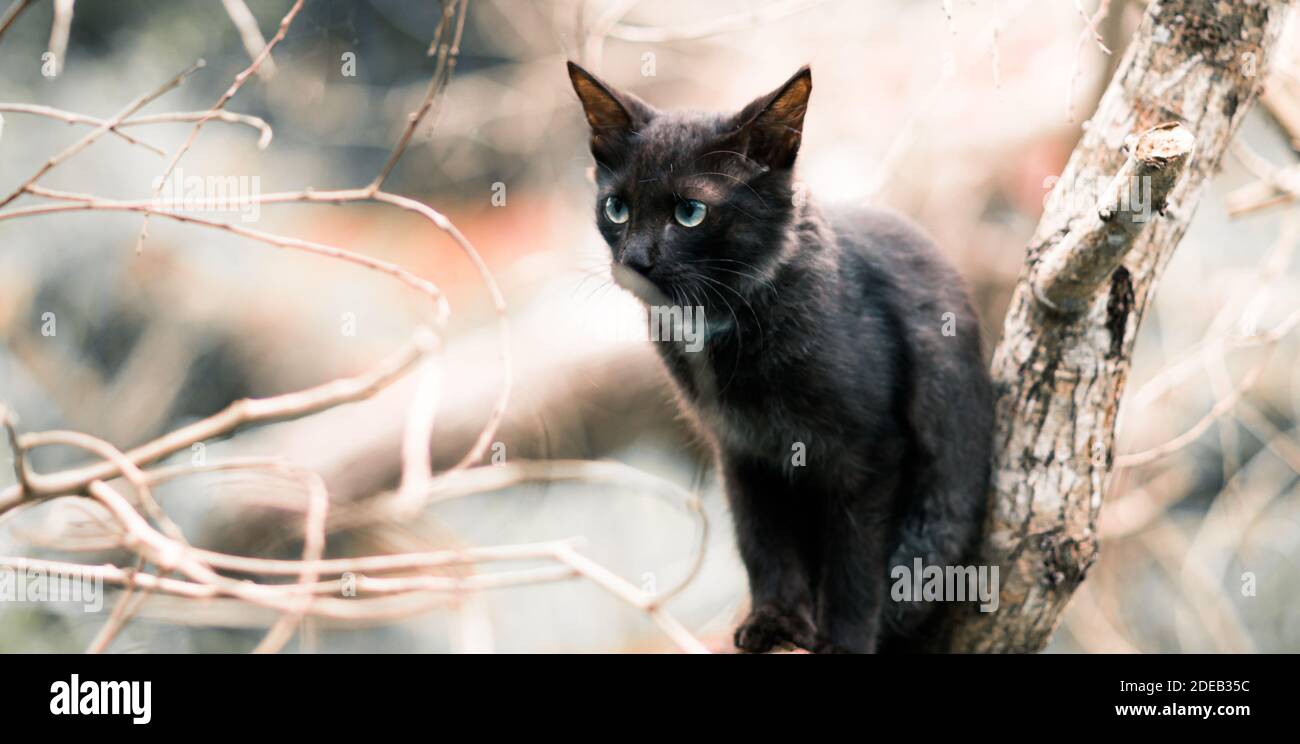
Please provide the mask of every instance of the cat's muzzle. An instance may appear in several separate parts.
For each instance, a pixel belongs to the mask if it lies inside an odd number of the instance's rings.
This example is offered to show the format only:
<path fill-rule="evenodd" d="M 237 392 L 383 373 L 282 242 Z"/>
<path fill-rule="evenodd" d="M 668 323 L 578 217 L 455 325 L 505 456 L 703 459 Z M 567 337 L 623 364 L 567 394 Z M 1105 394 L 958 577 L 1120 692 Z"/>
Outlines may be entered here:
<path fill-rule="evenodd" d="M 630 292 L 645 304 L 653 306 L 670 305 L 671 301 L 661 288 L 639 271 L 615 262 L 611 267 L 611 275 L 616 284 Z"/>

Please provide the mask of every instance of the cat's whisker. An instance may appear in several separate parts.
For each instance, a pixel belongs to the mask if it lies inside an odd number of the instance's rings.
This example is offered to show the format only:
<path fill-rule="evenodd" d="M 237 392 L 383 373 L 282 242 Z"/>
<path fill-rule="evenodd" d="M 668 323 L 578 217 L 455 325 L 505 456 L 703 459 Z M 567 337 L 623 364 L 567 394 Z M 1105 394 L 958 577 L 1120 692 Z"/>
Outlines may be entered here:
<path fill-rule="evenodd" d="M 756 275 L 761 273 L 757 266 L 751 263 L 737 259 L 711 257 L 713 258 L 706 258 L 694 259 L 692 263 L 733 263 L 753 270 Z"/>
<path fill-rule="evenodd" d="M 747 217 L 751 220 L 757 221 L 757 219 L 754 215 L 738 206 L 733 199 L 724 199 L 724 202 L 729 208 L 734 209 Z"/>
<path fill-rule="evenodd" d="M 583 302 L 587 303 L 591 303 L 595 298 L 596 293 L 604 289 L 606 289 L 613 284 L 612 279 L 607 279 L 595 287 L 584 297 Z"/>
<path fill-rule="evenodd" d="M 582 273 L 580 279 L 576 285 L 571 289 L 569 297 L 571 300 L 585 285 L 585 284 L 593 278 L 599 277 L 603 274 L 608 275 L 607 271 L 600 269 L 592 269 Z"/>
<path fill-rule="evenodd" d="M 728 290 L 734 294 L 746 305 L 755 321 L 760 334 L 760 348 L 766 347 L 765 333 L 760 318 L 750 302 L 741 294 L 726 284 L 699 273 L 699 278 Z M 740 334 L 739 324 L 737 319 L 737 333 Z"/>
<path fill-rule="evenodd" d="M 698 264 L 724 262 L 733 263 L 753 269 L 753 272 L 746 272 L 714 266 L 710 268 L 748 278 L 759 284 L 767 287 L 772 290 L 775 296 L 779 297 L 779 291 L 771 280 L 759 275 L 757 267 L 743 261 L 731 259 L 710 258 L 712 259 L 700 259 L 689 261 L 689 263 Z"/>
<path fill-rule="evenodd" d="M 718 149 L 707 152 L 699 156 L 690 162 L 690 166 L 699 160 L 714 154 L 730 154 L 738 157 L 761 168 L 761 164 L 744 154 L 733 150 Z"/>
<path fill-rule="evenodd" d="M 612 278 L 608 272 L 608 266 L 591 270 L 584 273 L 579 281 L 570 292 L 569 298 L 572 299 L 582 288 L 585 284 L 593 278 L 603 276 L 608 279 Z"/>
<path fill-rule="evenodd" d="M 720 271 L 750 279 L 761 286 L 771 289 L 773 293 L 779 295 L 779 293 L 771 282 L 755 275 L 751 273 L 729 269 L 722 267 L 710 267 L 714 270 Z"/>
<path fill-rule="evenodd" d="M 695 259 L 696 262 L 726 262 L 739 264 L 747 268 L 753 269 L 757 274 L 761 269 L 752 263 L 738 259 L 728 258 L 711 257 L 707 258 Z"/>
<path fill-rule="evenodd" d="M 726 382 L 717 391 L 718 395 L 724 392 L 735 378 L 740 366 L 740 362 L 743 357 L 743 333 L 736 313 L 724 296 L 716 291 L 712 290 L 719 298 L 732 316 L 737 340 L 737 349 L 732 370 Z M 709 287 L 705 285 L 698 285 L 703 289 L 709 292 Z M 704 319 L 707 327 L 707 312 Z M 699 278 L 706 278 L 701 275 Z"/>

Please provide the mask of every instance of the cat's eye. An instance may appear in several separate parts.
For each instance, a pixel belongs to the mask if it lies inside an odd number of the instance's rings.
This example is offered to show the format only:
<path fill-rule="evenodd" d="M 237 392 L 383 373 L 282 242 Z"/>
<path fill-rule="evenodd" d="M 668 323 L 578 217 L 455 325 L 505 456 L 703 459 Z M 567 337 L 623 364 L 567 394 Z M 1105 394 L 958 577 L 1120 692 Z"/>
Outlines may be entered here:
<path fill-rule="evenodd" d="M 609 196 L 604 203 L 604 212 L 607 219 L 616 224 L 622 224 L 628 221 L 629 217 L 629 210 L 625 202 L 615 196 Z"/>
<path fill-rule="evenodd" d="M 686 227 L 692 227 L 697 226 L 702 223 L 707 213 L 707 206 L 703 203 L 697 200 L 686 200 L 678 203 L 675 212 L 675 218 L 678 223 Z"/>

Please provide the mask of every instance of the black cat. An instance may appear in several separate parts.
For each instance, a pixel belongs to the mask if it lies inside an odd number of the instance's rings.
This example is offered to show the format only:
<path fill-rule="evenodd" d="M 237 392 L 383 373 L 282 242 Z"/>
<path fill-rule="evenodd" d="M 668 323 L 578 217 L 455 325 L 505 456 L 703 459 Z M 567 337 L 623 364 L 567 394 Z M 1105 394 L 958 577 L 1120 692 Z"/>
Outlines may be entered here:
<path fill-rule="evenodd" d="M 992 429 L 992 387 L 982 358 L 978 319 L 959 276 L 915 227 L 888 213 L 862 208 L 825 214 L 805 198 L 792 176 L 811 87 L 809 68 L 735 114 L 662 112 L 569 63 L 569 74 L 591 128 L 591 149 L 597 162 L 596 223 L 612 251 L 616 278 L 649 305 L 701 307 L 708 322 L 697 354 L 680 337 L 656 344 L 681 393 L 682 402 L 715 447 L 750 584 L 752 612 L 734 635 L 737 648 L 755 653 L 790 644 L 815 651 L 917 650 L 933 644 L 933 604 L 893 601 L 888 589 L 893 565 L 957 566 L 968 557 L 982 525 L 989 476 Z"/>

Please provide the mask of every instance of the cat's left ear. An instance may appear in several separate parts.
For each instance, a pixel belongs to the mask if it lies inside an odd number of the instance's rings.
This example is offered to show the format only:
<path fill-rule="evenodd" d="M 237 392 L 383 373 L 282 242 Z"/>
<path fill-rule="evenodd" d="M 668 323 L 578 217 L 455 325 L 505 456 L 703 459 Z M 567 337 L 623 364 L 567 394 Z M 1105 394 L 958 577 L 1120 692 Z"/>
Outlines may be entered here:
<path fill-rule="evenodd" d="M 746 155 L 771 169 L 790 168 L 794 163 L 800 147 L 803 123 L 812 87 L 810 68 L 805 65 L 776 90 L 755 100 L 745 107 L 735 118 L 737 129 L 734 134 Z"/>
<path fill-rule="evenodd" d="M 570 61 L 567 66 L 571 82 L 582 104 L 585 116 L 591 129 L 591 147 L 594 155 L 601 160 L 613 160 L 629 142 L 632 136 L 652 118 L 655 110 L 632 94 L 617 91 L 580 66 Z"/>

